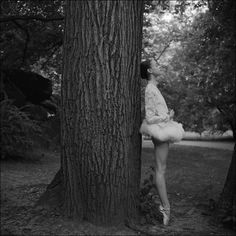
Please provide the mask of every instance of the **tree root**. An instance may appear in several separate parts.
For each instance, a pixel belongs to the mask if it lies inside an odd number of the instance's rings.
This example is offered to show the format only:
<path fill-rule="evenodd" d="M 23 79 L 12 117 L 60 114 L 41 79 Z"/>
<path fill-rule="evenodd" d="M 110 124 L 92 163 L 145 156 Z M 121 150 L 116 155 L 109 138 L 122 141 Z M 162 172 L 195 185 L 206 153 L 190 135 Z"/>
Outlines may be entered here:
<path fill-rule="evenodd" d="M 64 201 L 63 196 L 64 190 L 63 192 L 62 179 L 62 170 L 60 169 L 57 173 L 52 181 L 48 186 L 46 190 L 42 195 L 37 202 L 36 201 L 35 207 L 53 208 L 57 208 L 57 209 L 62 207 Z"/>

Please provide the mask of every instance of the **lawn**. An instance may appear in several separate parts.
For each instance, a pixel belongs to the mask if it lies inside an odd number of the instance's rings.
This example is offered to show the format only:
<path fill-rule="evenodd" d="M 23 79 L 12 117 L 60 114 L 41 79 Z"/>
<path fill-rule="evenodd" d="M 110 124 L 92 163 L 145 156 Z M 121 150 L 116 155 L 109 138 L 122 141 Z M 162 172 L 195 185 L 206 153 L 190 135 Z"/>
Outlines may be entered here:
<path fill-rule="evenodd" d="M 233 235 L 233 232 L 224 228 L 215 220 L 210 211 L 218 197 L 221 191 L 225 180 L 231 157 L 233 151 L 206 148 L 176 145 L 171 145 L 168 161 L 167 180 L 168 192 L 172 208 L 172 217 L 170 226 L 163 228 L 159 222 L 154 226 L 143 223 L 142 229 L 154 234 L 163 235 L 223 235 L 221 234 Z M 42 193 L 55 174 L 59 167 L 59 154 L 55 152 L 37 152 L 37 160 L 1 161 L 1 225 L 2 235 L 49 235 L 100 235 L 138 235 L 138 232 L 130 229 L 119 226 L 106 229 L 102 227 L 97 227 L 87 222 L 77 224 L 67 219 L 62 218 L 57 212 L 50 211 L 40 208 L 34 208 L 34 204 Z M 153 164 L 153 150 L 150 148 L 143 148 L 142 153 L 142 181 L 148 178 L 152 172 L 151 167 Z"/>

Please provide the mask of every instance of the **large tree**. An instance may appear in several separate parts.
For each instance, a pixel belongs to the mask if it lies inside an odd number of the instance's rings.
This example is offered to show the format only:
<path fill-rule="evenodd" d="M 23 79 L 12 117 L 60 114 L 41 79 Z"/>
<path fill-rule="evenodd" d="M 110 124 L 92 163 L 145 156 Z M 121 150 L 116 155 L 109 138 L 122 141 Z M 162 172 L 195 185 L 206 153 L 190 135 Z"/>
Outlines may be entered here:
<path fill-rule="evenodd" d="M 103 223 L 108 224 L 116 222 L 122 222 L 128 218 L 134 218 L 138 216 L 140 172 L 141 138 L 139 133 L 140 119 L 140 88 L 139 65 L 141 57 L 142 23 L 143 2 L 139 0 L 128 1 L 124 0 L 108 1 L 71 1 L 67 0 L 66 5 L 63 68 L 62 93 L 62 111 L 61 122 L 62 126 L 61 139 L 61 169 L 58 173 L 42 199 L 50 198 L 56 191 L 55 187 L 60 185 L 60 198 L 65 213 L 70 216 L 88 220 L 94 223 Z"/>

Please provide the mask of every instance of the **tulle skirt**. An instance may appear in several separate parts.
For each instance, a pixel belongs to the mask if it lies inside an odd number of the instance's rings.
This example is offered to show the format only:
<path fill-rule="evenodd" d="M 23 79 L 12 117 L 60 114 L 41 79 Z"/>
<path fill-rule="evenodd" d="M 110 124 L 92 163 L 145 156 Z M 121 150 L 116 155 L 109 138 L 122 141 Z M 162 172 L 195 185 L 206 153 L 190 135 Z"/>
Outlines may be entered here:
<path fill-rule="evenodd" d="M 145 118 L 140 128 L 140 133 L 146 135 L 150 136 L 161 142 L 169 142 L 173 143 L 174 142 L 178 142 L 182 139 L 183 139 L 185 131 L 184 130 L 181 123 L 176 122 L 172 120 L 171 120 L 167 122 L 161 122 L 157 124 L 148 124 L 146 120 Z"/>

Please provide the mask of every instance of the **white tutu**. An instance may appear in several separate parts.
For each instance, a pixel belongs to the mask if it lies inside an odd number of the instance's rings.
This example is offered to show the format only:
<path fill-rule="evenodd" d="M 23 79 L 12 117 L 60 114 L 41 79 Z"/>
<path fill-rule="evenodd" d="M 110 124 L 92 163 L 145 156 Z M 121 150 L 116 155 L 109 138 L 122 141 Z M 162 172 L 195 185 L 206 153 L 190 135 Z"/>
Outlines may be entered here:
<path fill-rule="evenodd" d="M 171 120 L 167 122 L 161 122 L 157 124 L 148 124 L 146 120 L 145 118 L 140 128 L 140 133 L 145 134 L 143 135 L 148 135 L 162 142 L 179 142 L 184 136 L 184 132 L 185 132 L 181 124 L 172 120 Z"/>

